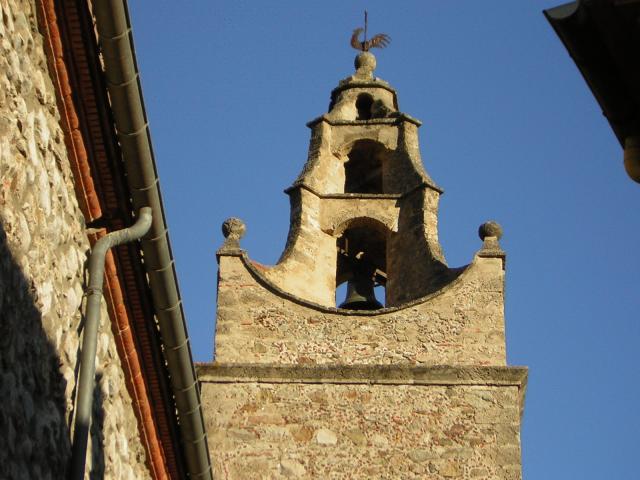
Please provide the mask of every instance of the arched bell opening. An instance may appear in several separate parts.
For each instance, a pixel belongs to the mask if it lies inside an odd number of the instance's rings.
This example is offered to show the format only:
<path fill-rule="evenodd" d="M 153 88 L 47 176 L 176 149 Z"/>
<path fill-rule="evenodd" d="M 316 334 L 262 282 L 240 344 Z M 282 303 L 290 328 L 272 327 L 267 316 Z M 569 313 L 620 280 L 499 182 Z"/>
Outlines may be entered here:
<path fill-rule="evenodd" d="M 371 140 L 359 140 L 353 144 L 351 150 L 348 154 L 348 160 L 344 163 L 345 175 L 345 182 L 344 193 L 370 193 L 377 194 L 384 193 L 383 168 L 383 164 L 388 154 L 387 150 L 380 144 Z"/>
<path fill-rule="evenodd" d="M 357 110 L 357 120 L 368 120 L 372 118 L 373 97 L 366 93 L 362 93 L 357 97 L 355 105 Z"/>
<path fill-rule="evenodd" d="M 336 303 L 339 308 L 354 310 L 376 310 L 384 307 L 385 301 L 385 290 L 387 278 L 386 271 L 386 253 L 387 235 L 384 230 L 371 224 L 355 224 L 344 230 L 337 240 L 336 293 Z M 340 286 L 346 282 L 346 290 Z"/>

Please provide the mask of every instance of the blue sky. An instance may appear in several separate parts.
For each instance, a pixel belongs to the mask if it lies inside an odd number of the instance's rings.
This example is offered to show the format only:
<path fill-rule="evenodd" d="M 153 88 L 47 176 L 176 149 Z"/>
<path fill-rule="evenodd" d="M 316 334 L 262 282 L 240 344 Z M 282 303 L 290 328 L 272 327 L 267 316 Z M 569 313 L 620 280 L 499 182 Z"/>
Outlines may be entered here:
<path fill-rule="evenodd" d="M 252 258 L 263 263 L 275 263 L 283 248 L 289 225 L 289 203 L 283 190 L 292 183 L 305 162 L 310 132 L 304 123 L 327 111 L 331 89 L 352 72 L 355 53 L 348 45 L 351 30 L 362 23 L 363 9 L 369 10 L 370 33 L 385 32 L 393 38 L 387 50 L 377 50 L 378 74 L 398 90 L 400 110 L 423 121 L 420 131 L 423 163 L 434 180 L 445 189 L 440 208 L 440 239 L 450 266 L 466 265 L 480 246 L 476 228 L 487 219 L 496 219 L 504 228 L 503 248 L 507 251 L 506 310 L 508 363 L 531 368 L 522 434 L 524 479 L 638 479 L 635 462 L 640 449 L 636 434 L 640 429 L 639 396 L 640 222 L 637 210 L 640 188 L 624 175 L 621 149 L 580 74 L 541 12 L 558 3 L 545 1 L 458 1 L 248 2 L 244 1 L 130 2 L 137 53 L 169 227 L 195 360 L 211 360 L 215 311 L 216 268 L 215 251 L 222 243 L 221 222 L 231 215 L 244 219 L 248 229 L 242 243 Z"/>

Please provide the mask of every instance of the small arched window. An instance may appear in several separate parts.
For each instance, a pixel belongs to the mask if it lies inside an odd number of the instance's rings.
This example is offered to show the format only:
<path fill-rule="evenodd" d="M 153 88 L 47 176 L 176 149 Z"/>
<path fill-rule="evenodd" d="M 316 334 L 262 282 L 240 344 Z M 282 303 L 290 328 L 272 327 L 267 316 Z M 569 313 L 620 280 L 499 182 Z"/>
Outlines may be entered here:
<path fill-rule="evenodd" d="M 372 118 L 372 112 L 373 98 L 370 94 L 363 93 L 358 96 L 356 102 L 357 116 L 357 120 L 368 120 Z"/>

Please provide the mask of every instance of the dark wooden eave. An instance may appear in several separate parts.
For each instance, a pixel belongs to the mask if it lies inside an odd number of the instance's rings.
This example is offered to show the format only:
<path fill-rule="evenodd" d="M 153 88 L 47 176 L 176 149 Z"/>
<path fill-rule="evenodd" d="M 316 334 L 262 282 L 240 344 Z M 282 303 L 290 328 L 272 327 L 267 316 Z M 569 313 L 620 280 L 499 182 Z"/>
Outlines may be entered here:
<path fill-rule="evenodd" d="M 640 0 L 580 0 L 552 8 L 544 11 L 545 16 L 558 35 L 576 64 L 592 92 L 620 143 L 624 147 L 626 138 L 640 135 Z"/>

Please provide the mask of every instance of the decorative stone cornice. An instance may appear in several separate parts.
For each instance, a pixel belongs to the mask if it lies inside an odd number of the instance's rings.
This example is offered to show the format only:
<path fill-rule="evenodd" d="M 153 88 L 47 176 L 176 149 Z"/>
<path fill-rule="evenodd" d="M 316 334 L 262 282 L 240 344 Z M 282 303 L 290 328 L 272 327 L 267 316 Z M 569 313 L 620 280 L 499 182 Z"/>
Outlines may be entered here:
<path fill-rule="evenodd" d="M 406 114 L 398 112 L 392 116 L 381 118 L 376 118 L 365 120 L 336 120 L 330 119 L 326 113 L 306 123 L 306 127 L 313 128 L 317 123 L 324 122 L 332 126 L 377 125 L 396 125 L 404 121 L 414 124 L 419 127 L 423 124 L 421 121 Z"/>
<path fill-rule="evenodd" d="M 520 392 L 520 409 L 522 415 L 528 376 L 528 368 L 517 366 L 445 366 L 441 365 L 425 366 L 403 365 L 306 365 L 294 364 L 290 365 L 280 364 L 223 364 L 215 363 L 196 363 L 196 369 L 200 383 L 264 383 L 339 384 L 396 385 L 485 386 L 516 386 Z"/>

